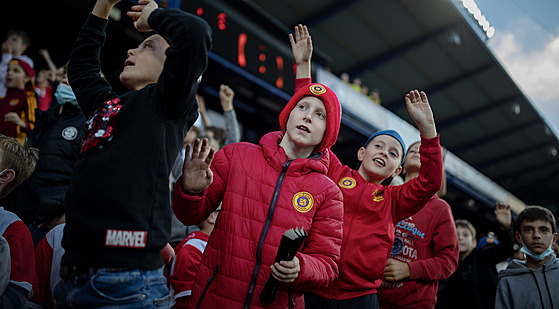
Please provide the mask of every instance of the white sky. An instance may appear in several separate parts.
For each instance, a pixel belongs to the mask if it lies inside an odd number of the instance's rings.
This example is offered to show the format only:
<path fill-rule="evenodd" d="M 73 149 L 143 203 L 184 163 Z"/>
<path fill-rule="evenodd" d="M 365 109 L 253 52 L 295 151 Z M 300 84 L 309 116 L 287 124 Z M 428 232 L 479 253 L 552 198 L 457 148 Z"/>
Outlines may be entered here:
<path fill-rule="evenodd" d="M 559 16 L 559 0 L 474 0 L 488 20 L 496 29 L 495 35 L 488 42 L 488 46 L 509 74 L 551 127 L 557 136 L 559 133 Z"/>

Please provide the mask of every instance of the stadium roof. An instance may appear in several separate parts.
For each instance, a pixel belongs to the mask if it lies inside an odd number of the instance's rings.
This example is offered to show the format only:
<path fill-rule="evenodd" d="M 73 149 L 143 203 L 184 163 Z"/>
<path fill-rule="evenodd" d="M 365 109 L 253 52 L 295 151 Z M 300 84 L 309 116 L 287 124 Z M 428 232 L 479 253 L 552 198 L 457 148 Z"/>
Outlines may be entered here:
<path fill-rule="evenodd" d="M 380 88 L 382 105 L 413 124 L 403 101 L 403 94 L 412 89 L 424 90 L 430 98 L 442 144 L 450 151 L 523 201 L 528 204 L 540 204 L 556 209 L 559 202 L 559 179 L 558 138 L 485 44 L 485 34 L 459 0 L 327 0 L 323 1 L 264 0 L 245 3 L 253 9 L 265 11 L 290 30 L 297 24 L 309 25 L 315 48 L 325 54 L 324 65 L 337 74 L 347 72 L 353 78 L 357 77 L 370 88 Z"/>

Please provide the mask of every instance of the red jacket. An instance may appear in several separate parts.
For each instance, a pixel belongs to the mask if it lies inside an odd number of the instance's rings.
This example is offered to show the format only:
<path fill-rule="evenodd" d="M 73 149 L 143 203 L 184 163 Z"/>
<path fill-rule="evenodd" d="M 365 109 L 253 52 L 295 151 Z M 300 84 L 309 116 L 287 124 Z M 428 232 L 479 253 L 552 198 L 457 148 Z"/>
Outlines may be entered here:
<path fill-rule="evenodd" d="M 378 291 L 378 299 L 381 308 L 435 308 L 438 281 L 449 277 L 456 269 L 458 265 L 459 248 L 454 219 L 450 207 L 446 202 L 434 194 L 424 208 L 414 215 L 397 223 L 395 230 L 396 236 L 390 257 L 409 264 L 411 276 L 408 280 L 397 282 L 388 282 L 384 281 Z"/>
<path fill-rule="evenodd" d="M 11 265 L 9 284 L 16 285 L 24 289 L 28 292 L 28 297 L 38 294 L 37 275 L 35 269 L 35 256 L 32 237 L 28 228 L 18 216 L 11 212 L 7 211 L 0 207 L 0 236 L 3 236 L 9 244 Z"/>
<path fill-rule="evenodd" d="M 433 195 L 439 190 L 442 180 L 442 157 L 438 136 L 431 139 L 422 138 L 420 149 L 421 164 L 419 176 L 399 186 L 387 186 L 377 185 L 362 178 L 358 171 L 342 165 L 332 153 L 328 176 L 337 183 L 343 194 L 344 201 L 343 238 L 340 263 L 340 276 L 329 286 L 315 293 L 324 298 L 340 300 L 348 299 L 375 293 L 382 281 L 384 268 L 390 253 L 394 239 L 394 227 L 396 223 L 418 212 Z"/>
<path fill-rule="evenodd" d="M 178 180 L 173 194 L 172 207 L 178 219 L 187 225 L 198 224 L 204 220 L 223 202 L 221 211 L 207 245 L 192 289 L 191 304 L 203 308 L 257 308 L 266 306 L 259 299 L 259 295 L 271 272 L 270 267 L 273 263 L 283 233 L 290 228 L 303 227 L 309 234 L 300 252 L 296 255 L 300 262 L 300 271 L 296 280 L 288 285 L 281 284 L 274 302 L 265 308 L 288 308 L 290 302 L 298 307 L 304 307 L 303 291 L 315 291 L 332 282 L 337 275 L 342 232 L 343 205 L 340 190 L 326 175 L 330 153 L 328 149 L 315 158 L 289 160 L 279 143 L 282 137 L 282 132 L 272 132 L 264 136 L 258 145 L 243 142 L 229 145 L 217 152 L 212 162 L 213 182 L 201 195 L 189 196 L 182 191 L 182 179 Z"/>
<path fill-rule="evenodd" d="M 175 248 L 176 255 L 172 262 L 171 273 L 168 279 L 169 284 L 172 289 L 172 293 L 176 302 L 176 308 L 187 308 L 187 304 L 190 296 L 196 273 L 201 261 L 203 253 L 207 244 L 209 237 L 209 235 L 199 231 L 195 231 L 186 236 Z"/>

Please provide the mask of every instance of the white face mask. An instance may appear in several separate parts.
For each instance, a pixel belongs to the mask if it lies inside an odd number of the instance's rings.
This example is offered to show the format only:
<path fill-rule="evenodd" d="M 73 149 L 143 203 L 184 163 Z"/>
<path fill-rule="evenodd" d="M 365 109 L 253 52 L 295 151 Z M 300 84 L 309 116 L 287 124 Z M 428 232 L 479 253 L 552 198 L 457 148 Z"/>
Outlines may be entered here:
<path fill-rule="evenodd" d="M 539 262 L 543 260 L 553 253 L 554 253 L 554 250 L 552 248 L 553 242 L 551 243 L 547 249 L 547 250 L 540 254 L 539 255 L 534 253 L 528 249 L 526 247 L 522 242 L 523 245 L 521 249 L 519 250 L 522 252 L 533 259 Z"/>

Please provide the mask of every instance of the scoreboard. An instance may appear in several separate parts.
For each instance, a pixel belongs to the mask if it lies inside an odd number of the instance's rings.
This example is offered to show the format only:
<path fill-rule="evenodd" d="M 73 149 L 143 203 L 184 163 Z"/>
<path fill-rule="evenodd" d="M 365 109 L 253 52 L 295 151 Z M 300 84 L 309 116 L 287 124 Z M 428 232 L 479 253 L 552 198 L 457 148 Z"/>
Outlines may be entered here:
<path fill-rule="evenodd" d="M 206 20 L 212 29 L 213 46 L 212 51 L 216 54 L 275 87 L 289 94 L 294 93 L 294 64 L 289 39 L 287 33 L 283 41 L 279 40 L 262 26 L 254 22 L 239 9 L 234 7 L 227 3 L 213 0 L 190 0 L 182 2 L 181 10 L 197 15 Z"/>

